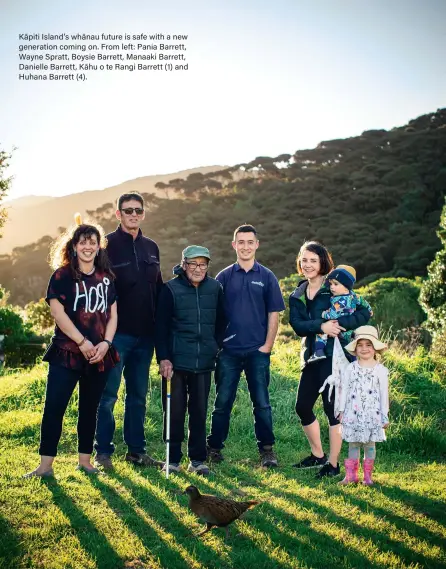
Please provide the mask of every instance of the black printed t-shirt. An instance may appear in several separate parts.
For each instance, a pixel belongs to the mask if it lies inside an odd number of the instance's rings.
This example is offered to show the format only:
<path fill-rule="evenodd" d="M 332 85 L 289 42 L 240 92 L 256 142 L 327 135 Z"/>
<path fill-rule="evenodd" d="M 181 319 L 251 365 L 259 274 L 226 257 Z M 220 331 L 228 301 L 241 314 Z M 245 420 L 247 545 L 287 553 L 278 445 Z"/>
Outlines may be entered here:
<path fill-rule="evenodd" d="M 46 301 L 49 305 L 51 299 L 56 299 L 62 304 L 67 315 L 79 331 L 95 345 L 104 340 L 106 326 L 111 314 L 111 307 L 116 299 L 115 287 L 112 278 L 107 274 L 97 269 L 90 275 L 82 274 L 80 281 L 74 279 L 69 267 L 63 267 L 56 270 L 51 277 L 48 286 L 46 297 Z M 43 359 L 49 362 L 73 369 L 84 370 L 88 368 L 96 368 L 98 372 L 112 367 L 119 358 L 114 348 L 109 350 L 103 362 L 93 365 L 89 364 L 75 342 L 68 337 L 56 324 L 52 342 Z"/>

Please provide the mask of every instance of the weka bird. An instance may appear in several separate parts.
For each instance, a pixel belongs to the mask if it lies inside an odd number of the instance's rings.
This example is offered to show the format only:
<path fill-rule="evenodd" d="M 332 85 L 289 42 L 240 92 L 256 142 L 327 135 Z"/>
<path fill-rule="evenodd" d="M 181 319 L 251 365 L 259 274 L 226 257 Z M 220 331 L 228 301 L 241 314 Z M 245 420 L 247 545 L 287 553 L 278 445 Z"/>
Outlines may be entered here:
<path fill-rule="evenodd" d="M 258 504 L 258 501 L 251 501 L 239 502 L 229 499 L 220 498 L 210 495 L 202 495 L 196 486 L 190 485 L 183 492 L 189 496 L 189 507 L 197 516 L 206 522 L 206 529 L 199 533 L 196 537 L 204 535 L 214 527 L 225 527 L 227 538 L 229 534 L 229 525 L 243 514 L 248 509 Z"/>

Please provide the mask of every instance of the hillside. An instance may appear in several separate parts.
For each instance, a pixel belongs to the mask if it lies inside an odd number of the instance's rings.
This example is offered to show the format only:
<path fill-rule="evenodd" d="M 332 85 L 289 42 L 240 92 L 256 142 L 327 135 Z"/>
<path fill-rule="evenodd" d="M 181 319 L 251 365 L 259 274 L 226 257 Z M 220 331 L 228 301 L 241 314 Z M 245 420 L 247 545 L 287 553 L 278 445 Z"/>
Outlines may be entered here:
<path fill-rule="evenodd" d="M 304 239 L 320 239 L 332 250 L 335 262 L 353 265 L 362 284 L 387 276 L 408 277 L 423 276 L 440 245 L 436 233 L 446 193 L 446 109 L 440 109 L 392 130 L 369 130 L 356 137 L 321 142 L 317 147 L 275 157 L 258 157 L 248 163 L 235 165 L 215 175 L 196 173 L 172 180 L 163 190 L 179 196 L 168 200 L 146 193 L 147 211 L 143 231 L 160 245 L 163 274 L 168 278 L 185 245 L 201 242 L 210 248 L 213 258 L 212 275 L 235 259 L 230 241 L 236 225 L 246 222 L 256 224 L 261 243 L 258 253 L 259 261 L 267 265 L 281 278 L 295 272 L 295 257 Z M 51 238 L 45 237 L 38 242 L 14 250 L 12 255 L 0 257 L 1 284 L 11 292 L 11 301 L 22 304 L 43 295 L 50 270 L 45 263 Z M 113 207 L 108 203 L 90 213 L 109 231 L 116 227 Z"/>
<path fill-rule="evenodd" d="M 161 198 L 167 197 L 166 192 L 155 188 L 155 184 L 159 182 L 167 182 L 175 178 L 184 177 L 197 172 L 206 173 L 220 169 L 220 166 L 207 166 L 169 174 L 140 177 L 102 190 L 86 191 L 57 198 L 46 196 L 27 196 L 6 202 L 5 205 L 8 211 L 8 220 L 3 231 L 3 237 L 0 241 L 0 254 L 9 254 L 14 247 L 20 247 L 37 241 L 45 235 L 56 236 L 58 227 L 69 225 L 72 221 L 74 213 L 78 211 L 83 214 L 88 210 L 93 210 L 108 202 L 114 203 L 120 194 L 130 191 L 137 191 L 141 193 L 152 193 Z"/>

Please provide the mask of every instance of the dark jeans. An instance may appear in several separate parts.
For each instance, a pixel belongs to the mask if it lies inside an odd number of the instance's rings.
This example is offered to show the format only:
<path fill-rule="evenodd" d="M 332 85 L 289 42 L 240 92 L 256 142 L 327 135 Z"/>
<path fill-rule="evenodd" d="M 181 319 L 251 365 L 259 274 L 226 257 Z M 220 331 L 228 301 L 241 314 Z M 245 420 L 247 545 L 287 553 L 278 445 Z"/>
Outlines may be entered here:
<path fill-rule="evenodd" d="M 229 354 L 223 350 L 218 356 L 215 375 L 216 387 L 216 399 L 212 416 L 211 432 L 207 440 L 208 445 L 212 448 L 220 450 L 224 447 L 224 442 L 228 436 L 231 411 L 234 403 L 241 374 L 244 370 L 253 407 L 255 433 L 259 450 L 266 445 L 273 445 L 275 441 L 273 432 L 272 415 L 268 389 L 270 380 L 270 355 L 257 350 L 242 354 Z"/>
<path fill-rule="evenodd" d="M 303 426 L 308 426 L 316 420 L 313 408 L 320 394 L 319 390 L 322 386 L 325 380 L 332 372 L 332 358 L 330 357 L 306 365 L 303 369 L 298 389 L 295 410 L 300 419 Z M 322 394 L 323 405 L 324 411 L 331 427 L 340 423 L 334 416 L 334 403 L 335 395 L 333 390 L 330 402 L 328 399 L 329 386 L 326 386 Z"/>
<path fill-rule="evenodd" d="M 188 410 L 189 419 L 188 442 L 188 456 L 191 461 L 205 461 L 207 456 L 206 445 L 206 423 L 207 409 L 211 380 L 211 372 L 200 373 L 196 374 L 184 371 L 175 371 L 171 381 L 171 409 L 170 432 L 170 455 L 169 462 L 174 463 L 179 463 L 182 457 L 181 444 L 185 438 L 184 428 L 186 409 Z M 163 440 L 166 441 L 166 379 L 162 380 L 162 399 L 164 414 Z"/>
<path fill-rule="evenodd" d="M 113 437 L 115 430 L 114 407 L 117 400 L 121 379 L 123 372 L 126 387 L 124 418 L 124 440 L 128 447 L 129 452 L 141 454 L 145 453 L 146 443 L 144 429 L 149 372 L 151 361 L 153 356 L 154 344 L 152 339 L 148 337 L 139 337 L 116 333 L 113 343 L 120 355 L 120 361 L 110 372 L 106 386 L 99 405 L 95 449 L 97 453 L 111 455 L 114 451 Z"/>
<path fill-rule="evenodd" d="M 79 382 L 79 399 L 77 431 L 78 435 L 78 453 L 92 454 L 97 411 L 100 398 L 107 380 L 108 372 L 99 373 L 93 370 L 87 374 L 50 363 L 48 375 L 44 410 L 41 428 L 41 441 L 39 451 L 40 455 L 55 457 L 57 453 L 57 447 L 61 436 L 63 419 L 68 404 L 77 383 Z"/>

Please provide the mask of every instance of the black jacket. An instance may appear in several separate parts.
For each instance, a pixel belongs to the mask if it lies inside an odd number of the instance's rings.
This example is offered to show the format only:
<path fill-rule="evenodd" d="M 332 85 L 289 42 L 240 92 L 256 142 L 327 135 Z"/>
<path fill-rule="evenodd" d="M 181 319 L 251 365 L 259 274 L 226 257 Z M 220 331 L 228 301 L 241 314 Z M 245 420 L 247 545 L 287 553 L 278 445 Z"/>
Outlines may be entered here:
<path fill-rule="evenodd" d="M 312 300 L 310 314 L 307 305 L 306 290 L 308 286 L 308 280 L 302 280 L 289 298 L 290 316 L 290 324 L 297 335 L 305 339 L 302 348 L 302 359 L 305 363 L 314 352 L 314 348 L 316 335 L 322 333 L 321 325 L 327 321 L 321 317 L 323 311 L 330 308 L 330 301 L 331 293 L 328 285 L 324 284 L 316 294 Z M 339 325 L 347 330 L 353 330 L 366 324 L 370 318 L 370 314 L 366 307 L 359 306 L 353 314 L 346 316 L 342 316 L 338 320 Z M 325 353 L 328 357 L 332 356 L 334 339 L 328 337 Z M 342 338 L 339 338 L 342 346 L 347 344 Z M 345 352 L 346 356 L 351 360 L 351 355 Z"/>
<path fill-rule="evenodd" d="M 154 330 L 157 298 L 162 284 L 159 251 L 157 244 L 152 240 L 144 236 L 140 230 L 135 240 L 119 226 L 115 231 L 107 235 L 108 240 L 107 251 L 111 263 L 111 267 L 116 277 L 115 283 L 117 294 L 118 324 L 118 332 L 135 336 L 154 336 Z"/>
<path fill-rule="evenodd" d="M 225 317 L 223 288 L 219 282 L 207 275 L 197 288 L 191 284 L 182 268 L 178 265 L 174 268 L 174 272 L 177 276 L 164 284 L 161 291 L 158 304 L 156 322 L 156 353 L 158 362 L 166 359 L 171 361 L 174 369 L 199 373 L 213 370 L 215 366 L 216 356 L 222 341 L 227 323 Z"/>

